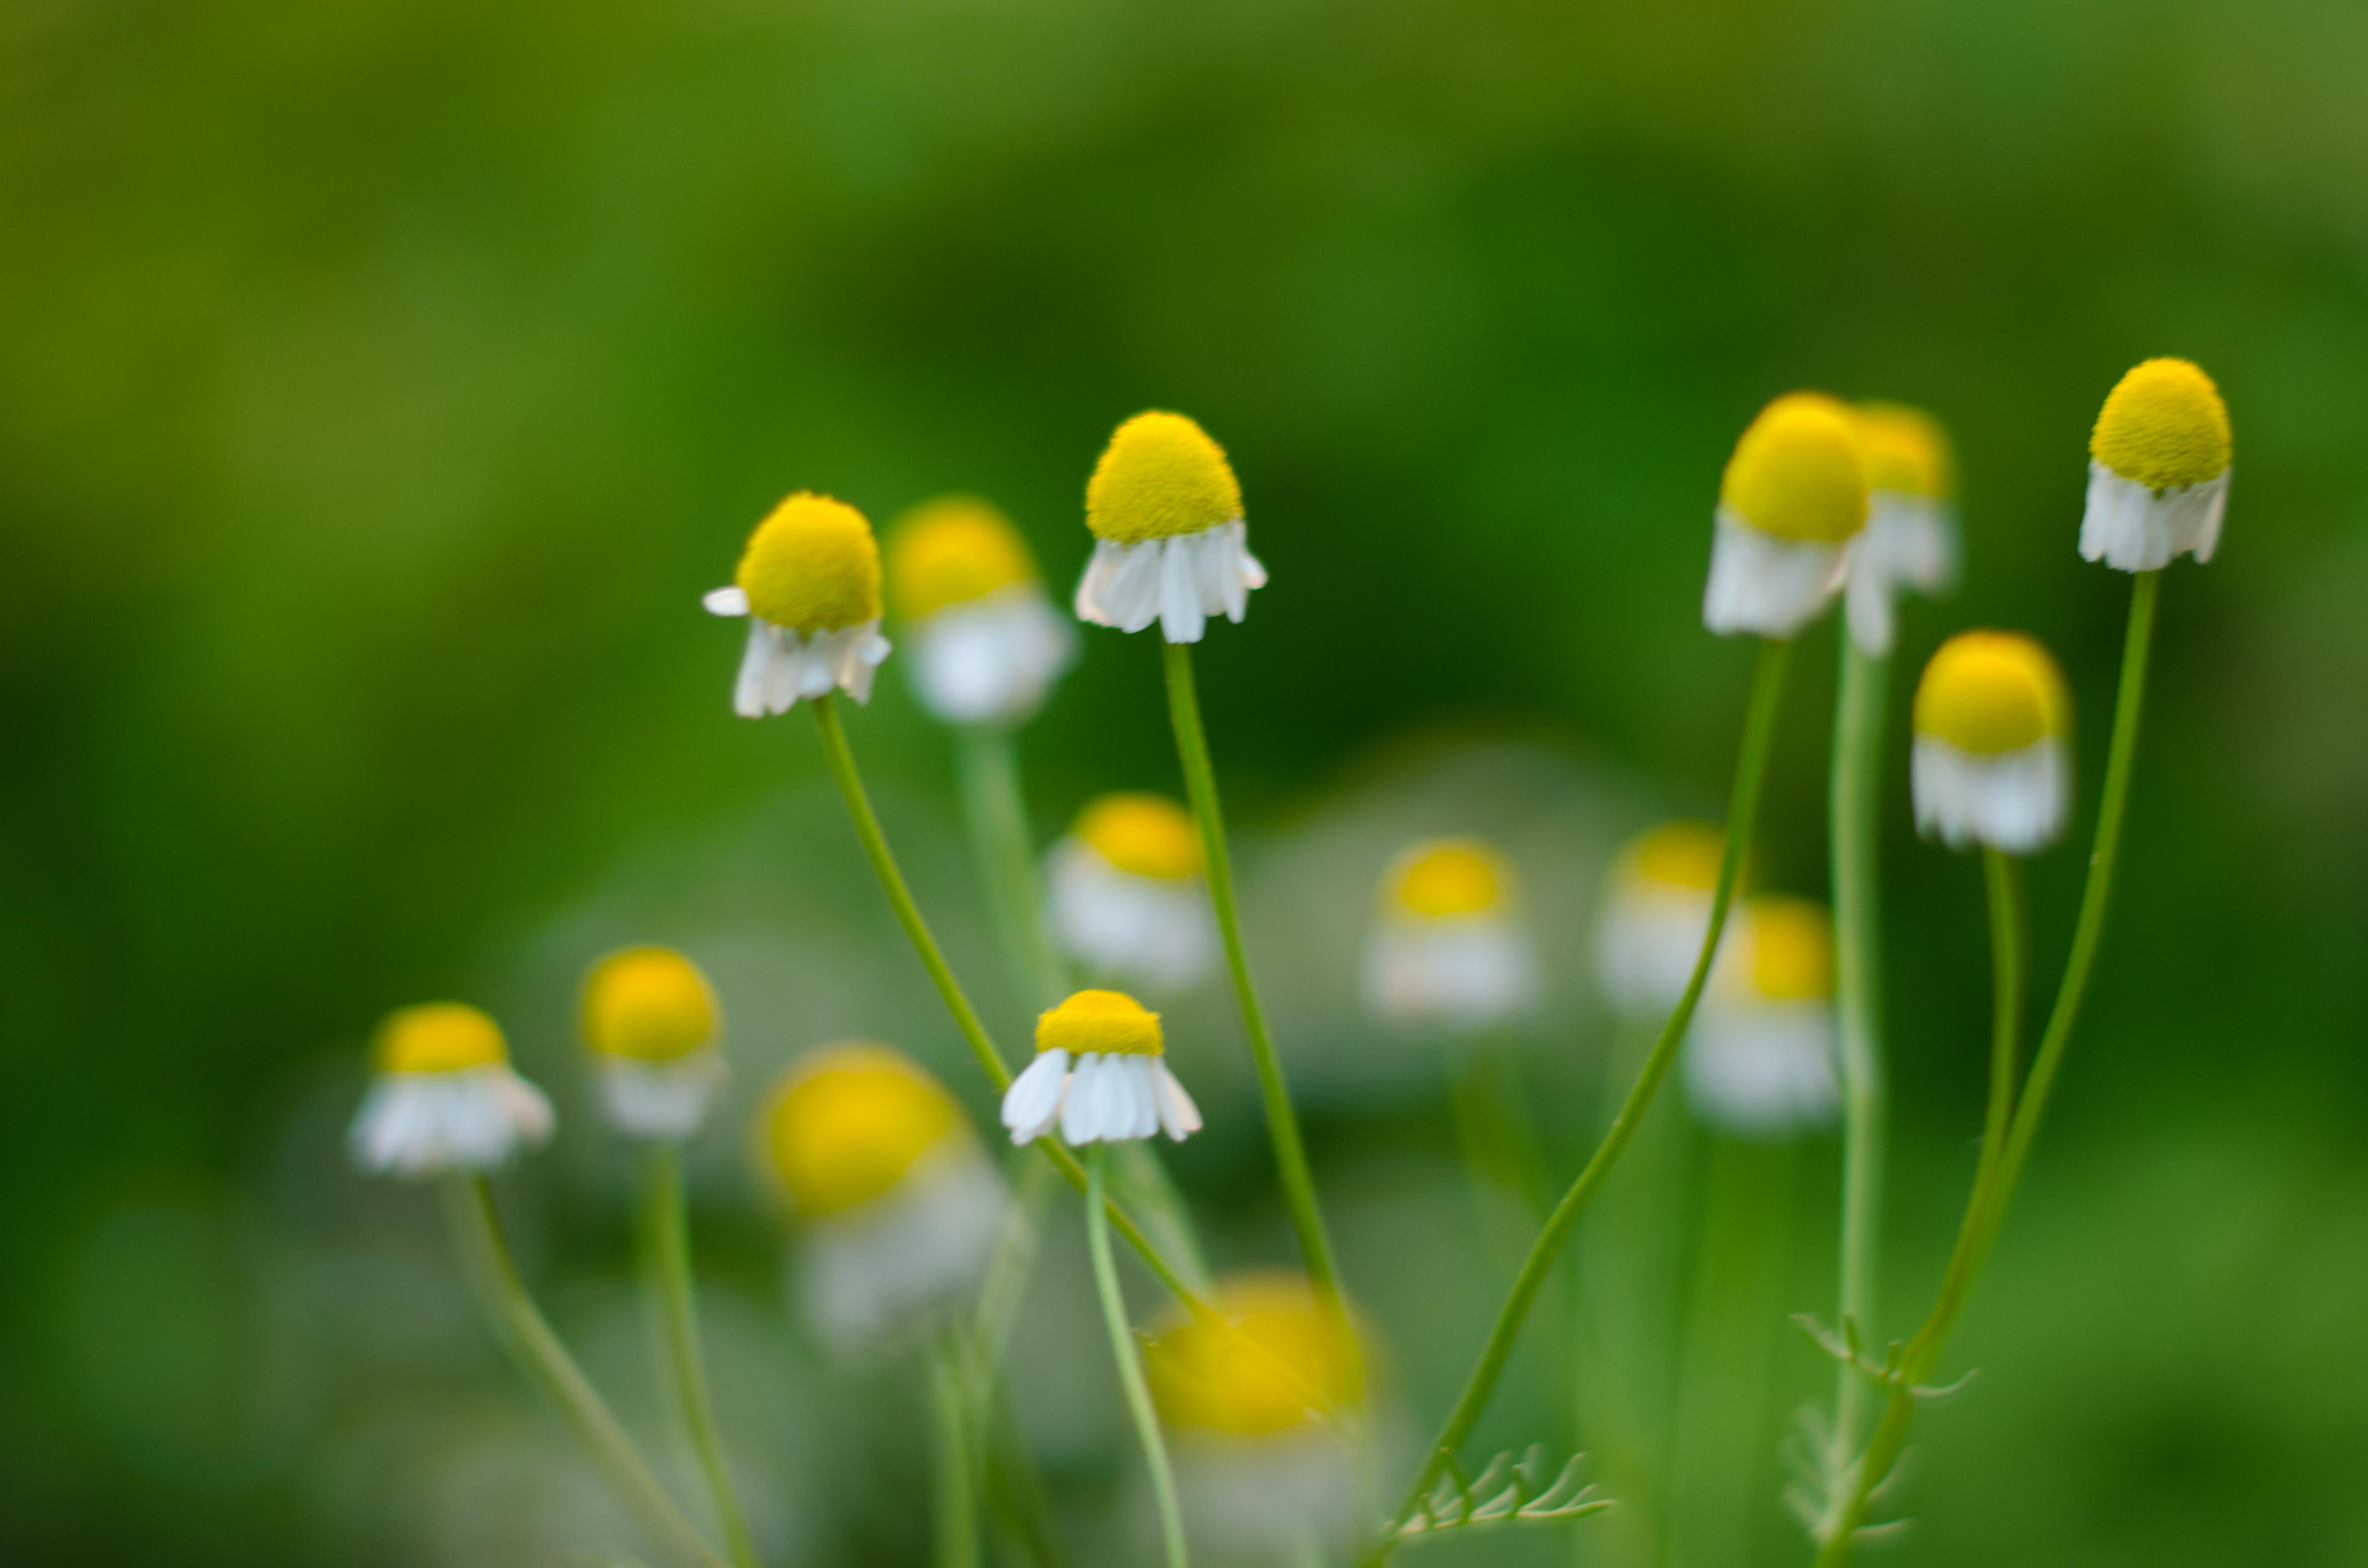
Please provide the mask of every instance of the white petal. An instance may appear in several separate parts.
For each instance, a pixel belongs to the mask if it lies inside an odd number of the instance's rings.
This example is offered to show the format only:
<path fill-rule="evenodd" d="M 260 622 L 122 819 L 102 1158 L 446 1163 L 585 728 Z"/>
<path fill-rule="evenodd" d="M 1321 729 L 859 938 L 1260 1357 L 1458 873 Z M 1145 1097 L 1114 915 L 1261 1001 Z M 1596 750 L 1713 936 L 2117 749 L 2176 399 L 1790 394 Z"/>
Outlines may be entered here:
<path fill-rule="evenodd" d="M 743 617 L 750 614 L 750 604 L 745 590 L 734 585 L 709 591 L 702 597 L 701 604 L 709 613 L 722 617 Z"/>
<path fill-rule="evenodd" d="M 1059 1122 L 1063 1139 L 1075 1147 L 1093 1141 L 1099 1133 L 1098 1096 L 1103 1058 L 1098 1053 L 1086 1053 L 1076 1060 L 1060 1111 Z"/>
<path fill-rule="evenodd" d="M 1156 1074 L 1159 1089 L 1158 1108 L 1161 1124 L 1171 1140 L 1178 1142 L 1202 1128 L 1202 1119 L 1195 1104 L 1179 1081 L 1167 1067 L 1163 1059 L 1156 1065 Z"/>
<path fill-rule="evenodd" d="M 1158 617 L 1165 544 L 1162 540 L 1153 540 L 1118 548 L 1118 558 L 1104 597 L 1108 624 L 1130 633 L 1144 630 Z"/>
<path fill-rule="evenodd" d="M 1163 636 L 1168 642 L 1188 643 L 1201 641 L 1205 625 L 1197 565 L 1199 547 L 1197 535 L 1164 540 L 1158 591 L 1159 613 Z"/>
<path fill-rule="evenodd" d="M 735 680 L 733 701 L 735 713 L 746 718 L 763 717 L 767 710 L 767 695 L 770 687 L 775 648 L 770 627 L 761 620 L 751 620 L 743 659 Z"/>
<path fill-rule="evenodd" d="M 1822 612 L 1841 585 L 1849 557 L 1845 546 L 1789 541 L 1759 531 L 1722 506 L 1717 514 L 1703 605 L 1704 624 L 1716 634 L 1748 632 L 1769 637 L 1789 637 Z"/>
<path fill-rule="evenodd" d="M 1001 1108 L 1001 1120 L 1011 1132 L 1015 1144 L 1030 1142 L 1048 1131 L 1062 1108 L 1063 1092 L 1067 1083 L 1070 1059 L 1066 1050 L 1055 1049 L 1039 1053 L 1008 1087 Z"/>

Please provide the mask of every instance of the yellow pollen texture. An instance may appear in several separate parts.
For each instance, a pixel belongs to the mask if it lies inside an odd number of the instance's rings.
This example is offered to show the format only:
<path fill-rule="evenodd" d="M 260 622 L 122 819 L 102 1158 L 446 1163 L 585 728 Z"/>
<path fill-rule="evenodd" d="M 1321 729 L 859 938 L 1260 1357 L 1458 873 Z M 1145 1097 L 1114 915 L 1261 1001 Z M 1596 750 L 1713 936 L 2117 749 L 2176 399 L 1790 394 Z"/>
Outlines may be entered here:
<path fill-rule="evenodd" d="M 1159 1017 L 1123 994 L 1101 989 L 1077 992 L 1056 1007 L 1040 1016 L 1037 1031 L 1038 1051 L 1064 1050 L 1076 1057 L 1093 1052 L 1160 1056 L 1164 1050 Z"/>
<path fill-rule="evenodd" d="M 734 575 L 736 584 L 747 594 L 753 614 L 765 620 L 805 633 L 840 630 L 871 620 L 882 615 L 880 554 L 869 523 L 858 509 L 829 497 L 801 491 L 780 503 L 751 534 Z"/>
<path fill-rule="evenodd" d="M 416 1005 L 394 1010 L 381 1024 L 374 1039 L 374 1057 L 381 1071 L 411 1074 L 459 1071 L 507 1062 L 506 1042 L 499 1028 L 484 1012 L 463 1004 L 447 1002 Z"/>
<path fill-rule="evenodd" d="M 1433 840 L 1413 846 L 1396 858 L 1386 880 L 1390 903 L 1404 912 L 1423 917 L 1444 918 L 1494 911 L 1506 900 L 1511 886 L 1511 871 L 1501 857 L 1483 841 L 1468 837 Z"/>
<path fill-rule="evenodd" d="M 905 512 L 890 528 L 887 544 L 887 579 L 890 602 L 900 619 L 916 620 L 951 607 L 973 601 L 1015 585 L 1035 582 L 1039 575 L 1023 539 L 1004 514 L 985 501 L 965 495 L 949 495 L 928 502 Z"/>
<path fill-rule="evenodd" d="M 960 1111 L 951 1096 L 937 1080 L 893 1049 L 876 1045 L 852 1044 L 828 1048 L 788 1072 L 771 1096 L 760 1121 L 760 1152 L 778 1176 L 798 1215 L 808 1220 L 832 1217 L 884 1195 L 903 1181 L 920 1157 L 961 1127 Z"/>
<path fill-rule="evenodd" d="M 1752 981 L 1759 994 L 1769 1000 L 1800 1000 L 1831 996 L 1834 987 L 1833 942 L 1829 917 L 1822 906 L 1803 899 L 1776 895 L 1760 895 L 1746 901 L 1745 908 L 1752 946 Z"/>
<path fill-rule="evenodd" d="M 1099 461 L 1087 487 L 1087 525 L 1098 538 L 1127 543 L 1195 533 L 1244 517 L 1239 485 L 1222 449 L 1191 419 L 1177 414 L 1154 411 L 1136 415 L 1119 426 Z"/>
<path fill-rule="evenodd" d="M 1311 1419 L 1310 1395 L 1336 1408 L 1360 1403 L 1363 1392 L 1357 1356 L 1343 1341 L 1333 1320 L 1319 1309 L 1304 1279 L 1285 1273 L 1260 1271 L 1220 1281 L 1210 1304 L 1235 1333 L 1188 1318 L 1177 1320 L 1146 1345 L 1146 1360 L 1155 1401 L 1164 1419 L 1178 1427 L 1233 1437 L 1264 1437 L 1290 1430 Z"/>
<path fill-rule="evenodd" d="M 1682 821 L 1656 825 L 1635 837 L 1622 854 L 1627 874 L 1644 883 L 1707 893 L 1714 890 L 1725 838 L 1718 829 L 1699 822 Z"/>
<path fill-rule="evenodd" d="M 717 1006 L 705 976 L 688 958 L 670 949 L 653 946 L 620 951 L 599 961 L 587 978 L 583 1001 L 583 1027 L 586 1043 L 598 1053 L 651 1062 L 676 1060 L 709 1043 L 718 1032 Z"/>
<path fill-rule="evenodd" d="M 2028 637 L 2008 632 L 1971 631 L 1952 638 L 1932 656 L 1918 686 L 1911 720 L 1917 733 L 1935 737 L 1968 753 L 1991 755 L 2018 751 L 2069 729 L 2070 699 L 2059 667 L 2044 647 Z"/>
<path fill-rule="evenodd" d="M 1898 403 L 1870 401 L 1854 407 L 1870 489 L 1928 499 L 1943 499 L 1954 492 L 1954 465 L 1947 438 L 1937 420 L 1924 411 Z"/>
<path fill-rule="evenodd" d="M 1182 881 L 1198 875 L 1201 869 L 1201 846 L 1193 819 L 1181 806 L 1155 793 L 1126 792 L 1103 795 L 1088 804 L 1076 822 L 1074 832 L 1114 867 L 1135 875 L 1167 881 Z"/>
<path fill-rule="evenodd" d="M 1814 392 L 1794 392 L 1771 402 L 1743 434 L 1724 474 L 1721 504 L 1756 530 L 1795 542 L 1834 544 L 1847 540 L 1863 528 L 1868 509 L 1868 480 L 1855 419 L 1849 409 L 1834 399 Z"/>
<path fill-rule="evenodd" d="M 2199 367 L 2184 359 L 2161 358 L 2146 360 L 2128 371 L 2107 397 L 2091 436 L 2091 457 L 2122 477 L 2158 491 L 2189 485 L 2215 477 L 2230 467 L 2233 437 L 2226 405 L 2214 381 Z"/>

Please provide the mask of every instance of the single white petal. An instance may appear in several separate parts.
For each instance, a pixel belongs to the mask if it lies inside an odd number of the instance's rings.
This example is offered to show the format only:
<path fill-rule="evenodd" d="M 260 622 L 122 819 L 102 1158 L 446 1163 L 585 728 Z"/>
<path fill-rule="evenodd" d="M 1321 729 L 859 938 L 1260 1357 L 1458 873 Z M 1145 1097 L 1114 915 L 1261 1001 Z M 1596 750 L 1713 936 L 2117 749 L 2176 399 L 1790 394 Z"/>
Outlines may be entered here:
<path fill-rule="evenodd" d="M 1067 1082 L 1070 1059 L 1068 1051 L 1057 1048 L 1041 1052 L 1008 1085 L 1001 1106 L 1001 1119 L 1018 1144 L 1031 1142 L 1048 1129 L 1061 1109 L 1064 1089 Z"/>
<path fill-rule="evenodd" d="M 1180 1082 L 1162 1059 L 1156 1065 L 1156 1077 L 1160 1092 L 1158 1108 L 1161 1123 L 1170 1139 L 1178 1142 L 1201 1129 L 1202 1119 L 1196 1105 Z"/>
<path fill-rule="evenodd" d="M 1083 1146 L 1099 1135 L 1099 1091 L 1103 1058 L 1098 1053 L 1087 1052 L 1077 1058 L 1060 1112 L 1061 1137 L 1073 1146 Z"/>
<path fill-rule="evenodd" d="M 1197 559 L 1199 551 L 1196 537 L 1189 536 L 1165 540 L 1158 591 L 1159 613 L 1163 637 L 1169 642 L 1189 643 L 1201 640 L 1206 619 L 1201 607 Z"/>
<path fill-rule="evenodd" d="M 1120 548 L 1117 561 L 1104 598 L 1109 619 L 1104 622 L 1130 634 L 1146 629 L 1157 617 L 1166 546 L 1163 540 L 1150 540 Z"/>
<path fill-rule="evenodd" d="M 710 613 L 717 616 L 735 618 L 750 614 L 750 604 L 745 590 L 735 585 L 727 585 L 709 592 L 702 597 L 701 605 Z"/>

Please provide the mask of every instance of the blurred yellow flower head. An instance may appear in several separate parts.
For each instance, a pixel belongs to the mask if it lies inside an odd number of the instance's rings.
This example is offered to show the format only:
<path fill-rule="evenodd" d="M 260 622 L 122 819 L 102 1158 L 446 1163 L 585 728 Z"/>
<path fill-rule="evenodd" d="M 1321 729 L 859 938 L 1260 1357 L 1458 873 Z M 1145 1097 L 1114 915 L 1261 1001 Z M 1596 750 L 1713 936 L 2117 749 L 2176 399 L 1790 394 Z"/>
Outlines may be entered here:
<path fill-rule="evenodd" d="M 1516 886 L 1511 868 L 1491 846 L 1474 837 L 1449 837 L 1420 842 L 1401 852 L 1384 877 L 1384 899 L 1389 909 L 1406 915 L 1438 919 L 1493 913 L 1509 903 Z"/>
<path fill-rule="evenodd" d="M 407 1006 L 388 1015 L 376 1032 L 372 1051 L 381 1071 L 397 1074 L 448 1073 L 506 1063 L 508 1059 L 504 1035 L 494 1020 L 481 1010 L 461 1003 L 444 1002 Z"/>
<path fill-rule="evenodd" d="M 1740 438 L 1725 470 L 1721 489 L 1722 506 L 1757 531 L 1796 542 L 1839 544 L 1860 531 L 1867 518 L 1869 481 L 1858 425 L 1849 409 L 1832 398 L 1816 392 L 1793 392 L 1774 400 L 1758 415 Z"/>
<path fill-rule="evenodd" d="M 1008 518 L 991 504 L 973 496 L 954 494 L 922 503 L 901 515 L 888 532 L 887 582 L 892 607 L 902 620 L 920 620 L 946 608 L 984 598 L 1012 586 L 1036 583 L 1039 574 L 1025 542 Z"/>
<path fill-rule="evenodd" d="M 862 1041 L 826 1048 L 784 1074 L 759 1114 L 759 1146 L 762 1158 L 801 1220 L 831 1219 L 893 1192 L 928 1153 L 968 1131 L 957 1105 L 940 1083 L 898 1051 Z"/>
<path fill-rule="evenodd" d="M 1823 906 L 1807 900 L 1779 894 L 1761 894 L 1746 900 L 1744 927 L 1750 947 L 1749 983 L 1759 996 L 1772 1002 L 1830 997 L 1834 992 L 1834 950 L 1830 918 Z"/>
<path fill-rule="evenodd" d="M 645 946 L 617 952 L 598 961 L 587 977 L 583 1000 L 583 1028 L 587 1045 L 600 1054 L 655 1062 L 676 1060 L 712 1042 L 719 1030 L 718 1010 L 712 992 L 701 971 L 683 954 L 663 946 Z"/>
<path fill-rule="evenodd" d="M 1896 403 L 1870 400 L 1853 407 L 1870 490 L 1932 499 L 1946 499 L 1954 492 L 1954 463 L 1945 432 L 1934 417 L 1921 409 Z"/>
<path fill-rule="evenodd" d="M 1210 1305 L 1235 1332 L 1180 1315 L 1147 1343 L 1146 1362 L 1155 1400 L 1165 1421 L 1176 1427 L 1235 1437 L 1266 1437 L 1294 1429 L 1311 1421 L 1310 1395 L 1332 1408 L 1359 1404 L 1365 1395 L 1359 1358 L 1302 1278 L 1280 1271 L 1238 1274 L 1217 1284 Z"/>
<path fill-rule="evenodd" d="M 1977 631 L 1959 634 L 1944 643 L 1929 663 L 1915 693 L 1912 723 L 1917 733 L 1939 738 L 1966 753 L 1993 754 L 2017 751 L 2069 731 L 2070 701 L 2062 673 L 2048 650 L 2031 638 L 2009 632 Z"/>
<path fill-rule="evenodd" d="M 1064 1051 L 1079 1056 L 1090 1053 L 1157 1056 L 1165 1052 L 1159 1017 L 1125 994 L 1108 990 L 1086 990 L 1076 993 L 1055 1007 L 1040 1015 L 1036 1033 L 1038 1051 Z"/>
<path fill-rule="evenodd" d="M 1074 825 L 1075 835 L 1115 868 L 1137 876 L 1167 881 L 1182 881 L 1199 876 L 1201 869 L 1201 851 L 1196 824 L 1186 809 L 1167 798 L 1146 792 L 1116 792 L 1103 795 L 1089 802 Z"/>
<path fill-rule="evenodd" d="M 540 1142 L 550 1135 L 554 1121 L 547 1097 L 511 1070 L 503 1032 L 487 1014 L 461 1003 L 443 1002 L 407 1006 L 388 1015 L 376 1031 L 372 1048 L 376 1072 L 347 1134 L 354 1163 L 368 1172 L 419 1177 L 451 1172 L 479 1172 L 498 1166 L 523 1147 Z"/>

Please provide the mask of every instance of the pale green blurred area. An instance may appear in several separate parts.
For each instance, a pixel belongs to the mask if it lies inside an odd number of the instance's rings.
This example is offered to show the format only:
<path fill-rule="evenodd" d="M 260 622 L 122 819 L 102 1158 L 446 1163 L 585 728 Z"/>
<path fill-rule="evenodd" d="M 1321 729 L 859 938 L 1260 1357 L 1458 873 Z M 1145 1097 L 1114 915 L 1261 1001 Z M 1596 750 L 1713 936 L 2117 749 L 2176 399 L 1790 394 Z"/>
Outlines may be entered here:
<path fill-rule="evenodd" d="M 1668 810 L 1715 812 L 1731 761 L 1749 654 L 1701 630 L 1699 597 L 1719 463 L 1751 412 L 1795 385 L 1931 407 L 1961 446 L 1969 574 L 1954 601 L 1910 607 L 1885 825 L 1895 1059 L 1900 1082 L 1887 1324 L 1927 1301 L 1971 1165 L 1987 988 L 1976 875 L 1907 831 L 1907 673 L 1950 630 L 1987 622 L 2033 631 L 2063 655 L 2080 710 L 2085 812 L 2100 763 L 2127 584 L 2073 554 L 2085 439 L 2097 403 L 2131 362 L 2188 355 L 2226 391 L 2238 470 L 2224 553 L 2168 583 L 2125 875 L 2085 1030 L 1991 1277 L 1949 1358 L 1973 1387 L 1924 1418 L 1902 1506 L 1919 1521 L 1896 1561 L 2294 1565 L 2368 1560 L 2368 14 L 2335 0 L 1575 6 L 1461 4 L 260 5 L 211 10 L 23 0 L 0 16 L 0 1535 L 17 1559 L 51 1562 L 537 1564 L 625 1540 L 557 1424 L 500 1362 L 462 1299 L 427 1195 L 350 1175 L 339 1143 L 361 1077 L 360 1040 L 386 1007 L 439 994 L 494 1007 L 561 1104 L 558 1145 L 503 1182 L 529 1271 L 575 1346 L 654 1445 L 669 1449 L 631 1286 L 624 1162 L 597 1130 L 567 1035 L 577 969 L 605 946 L 679 942 L 713 968 L 734 1027 L 738 1097 L 695 1155 L 696 1221 L 727 1433 L 781 1564 L 919 1562 L 922 1404 L 897 1369 L 835 1368 L 784 1310 L 779 1240 L 741 1169 L 738 1118 L 779 1062 L 831 1038 L 879 1036 L 946 1074 L 984 1117 L 985 1095 L 868 879 L 800 718 L 736 722 L 727 711 L 737 631 L 697 612 L 749 524 L 794 485 L 885 515 L 953 487 L 1009 507 L 1064 588 L 1085 556 L 1079 489 L 1100 440 L 1144 405 L 1193 412 L 1232 450 L 1272 585 L 1201 660 L 1213 742 L 1242 841 L 1260 965 L 1351 1280 L 1385 1346 L 1400 1454 L 1438 1420 L 1477 1346 L 1507 1267 L 1453 1162 L 1435 1064 L 1351 1005 L 1371 880 L 1404 835 L 1474 828 L 1501 837 L 1531 884 L 1554 1005 L 1530 1043 L 1536 1104 L 1566 1176 L 1590 1128 L 1608 1037 L 1586 976 L 1593 878 L 1619 835 Z M 1829 1378 L 1790 1312 L 1831 1312 L 1833 1148 L 1793 1150 L 1765 1285 L 1732 1293 L 1724 1334 L 1769 1369 L 1695 1561 L 1805 1562 L 1775 1499 L 1782 1426 Z M 1073 1205 L 1056 1212 L 1016 1357 L 1022 1418 L 1079 1560 L 1139 1560 L 1144 1507 L 1091 1317 Z M 1022 1013 L 998 974 L 960 834 L 945 743 L 894 672 L 852 726 L 894 837 L 1009 1051 Z M 1097 632 L 1024 750 L 1047 839 L 1093 791 L 1177 786 L 1153 646 Z M 1171 1008 L 1179 1064 L 1215 1114 L 1175 1163 L 1227 1265 L 1290 1256 L 1229 1003 L 1221 994 Z M 1772 884 L 1822 892 L 1830 630 L 1810 638 L 1784 720 L 1762 861 Z M 1483 1446 L 1567 1441 L 1547 1346 L 1533 1343 L 1484 1427 Z M 2036 867 L 2037 976 L 2052 983 L 2077 894 L 2081 851 Z M 1428 1549 L 1440 1563 L 1568 1561 L 1564 1536 Z"/>

